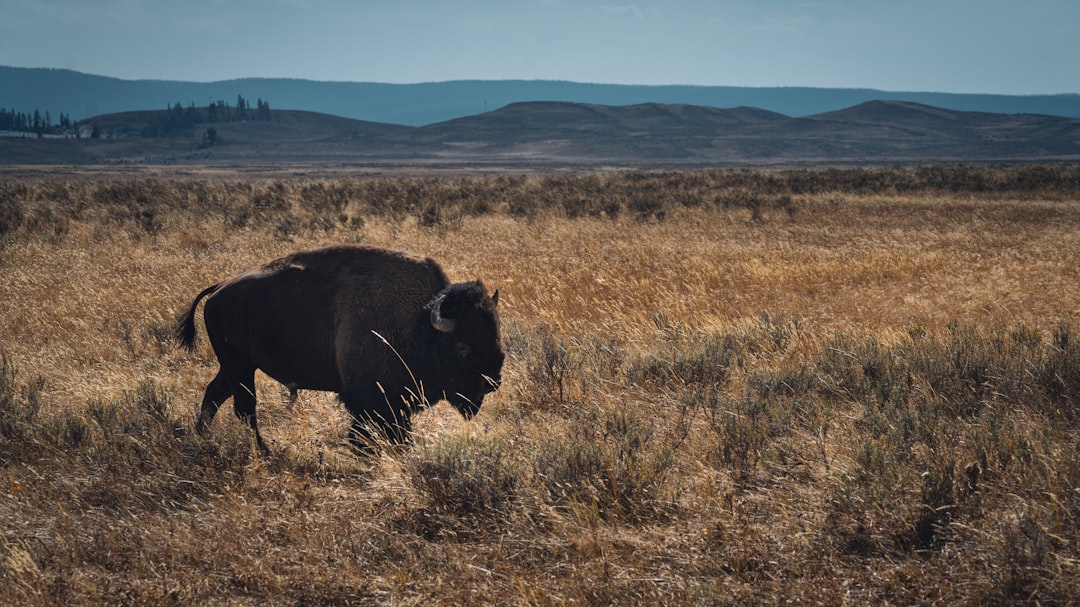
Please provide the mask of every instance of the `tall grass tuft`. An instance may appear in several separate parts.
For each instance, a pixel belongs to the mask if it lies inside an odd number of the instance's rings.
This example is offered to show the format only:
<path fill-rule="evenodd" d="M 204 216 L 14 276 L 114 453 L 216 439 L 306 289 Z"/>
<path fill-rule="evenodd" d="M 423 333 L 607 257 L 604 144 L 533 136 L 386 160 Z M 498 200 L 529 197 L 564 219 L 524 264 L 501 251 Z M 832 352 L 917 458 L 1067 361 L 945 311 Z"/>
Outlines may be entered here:
<path fill-rule="evenodd" d="M 41 407 L 41 392 L 44 387 L 44 379 L 38 378 L 26 384 L 19 384 L 17 371 L 14 364 L 5 352 L 0 351 L 0 438 L 18 441 L 26 439 L 34 427 Z"/>
<path fill-rule="evenodd" d="M 1074 422 L 1080 415 L 1080 344 L 1073 334 L 1072 325 L 1061 321 L 1055 329 L 1052 341 L 1038 360 L 1037 376 L 1045 401 L 1045 408 L 1050 415 Z"/>

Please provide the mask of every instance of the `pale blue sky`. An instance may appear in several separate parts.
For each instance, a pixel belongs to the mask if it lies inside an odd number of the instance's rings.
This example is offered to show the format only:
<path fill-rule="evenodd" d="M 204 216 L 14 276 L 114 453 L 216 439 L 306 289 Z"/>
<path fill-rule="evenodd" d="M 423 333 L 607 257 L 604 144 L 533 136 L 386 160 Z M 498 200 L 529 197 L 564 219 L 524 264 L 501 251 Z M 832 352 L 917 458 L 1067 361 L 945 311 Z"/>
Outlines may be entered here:
<path fill-rule="evenodd" d="M 210 81 L 251 76 L 404 83 L 468 79 L 541 79 L 607 83 L 872 88 L 887 90 L 1023 94 L 1080 93 L 1080 0 L 732 0 L 460 0 L 0 0 L 0 64 L 27 67 L 58 67 L 120 78 Z"/>

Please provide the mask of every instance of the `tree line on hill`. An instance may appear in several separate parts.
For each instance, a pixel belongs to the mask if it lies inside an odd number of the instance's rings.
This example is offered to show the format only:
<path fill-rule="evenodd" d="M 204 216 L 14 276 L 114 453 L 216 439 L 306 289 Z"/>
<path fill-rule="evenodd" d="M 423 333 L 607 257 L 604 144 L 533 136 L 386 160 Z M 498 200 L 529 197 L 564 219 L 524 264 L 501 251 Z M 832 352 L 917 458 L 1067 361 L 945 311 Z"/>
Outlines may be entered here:
<path fill-rule="evenodd" d="M 8 109 L 0 108 L 0 131 L 19 133 L 34 134 L 40 138 L 46 135 L 61 135 L 72 132 L 74 128 L 74 123 L 66 113 L 60 113 L 57 122 L 53 121 L 51 114 L 47 109 L 43 114 L 38 108 L 31 113 L 18 111 L 14 108 Z"/>
<path fill-rule="evenodd" d="M 178 102 L 162 110 L 153 112 L 139 134 L 144 137 L 167 137 L 191 134 L 197 124 L 248 121 L 269 121 L 271 117 L 269 102 L 259 98 L 254 106 L 241 95 L 237 95 L 235 106 L 222 99 L 198 108 L 192 101 L 186 108 Z M 33 135 L 42 138 L 49 136 L 78 138 L 85 135 L 80 129 L 80 122 L 74 121 L 66 113 L 61 113 L 55 122 L 50 112 L 37 109 L 29 112 L 0 108 L 0 132 L 21 136 Z M 110 136 L 93 123 L 88 137 L 94 139 Z M 216 131 L 211 126 L 203 136 L 211 145 L 216 141 Z"/>
<path fill-rule="evenodd" d="M 178 103 L 154 114 L 141 132 L 142 137 L 170 137 L 190 134 L 197 124 L 246 121 L 269 121 L 271 117 L 269 102 L 259 98 L 253 110 L 249 100 L 238 94 L 236 104 L 232 106 L 222 99 L 203 107 L 196 107 L 192 101 L 187 108 Z M 211 128 L 206 130 L 209 143 L 214 143 L 212 134 L 217 132 Z"/>

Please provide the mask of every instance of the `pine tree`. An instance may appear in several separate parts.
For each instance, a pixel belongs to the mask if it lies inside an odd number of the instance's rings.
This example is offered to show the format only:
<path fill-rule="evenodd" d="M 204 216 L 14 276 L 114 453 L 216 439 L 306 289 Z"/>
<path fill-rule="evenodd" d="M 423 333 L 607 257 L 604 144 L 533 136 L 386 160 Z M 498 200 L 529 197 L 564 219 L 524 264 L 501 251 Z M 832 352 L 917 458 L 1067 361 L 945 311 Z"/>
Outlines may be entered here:
<path fill-rule="evenodd" d="M 263 121 L 270 121 L 270 109 L 268 101 L 265 101 L 260 98 L 257 101 L 257 119 Z"/>

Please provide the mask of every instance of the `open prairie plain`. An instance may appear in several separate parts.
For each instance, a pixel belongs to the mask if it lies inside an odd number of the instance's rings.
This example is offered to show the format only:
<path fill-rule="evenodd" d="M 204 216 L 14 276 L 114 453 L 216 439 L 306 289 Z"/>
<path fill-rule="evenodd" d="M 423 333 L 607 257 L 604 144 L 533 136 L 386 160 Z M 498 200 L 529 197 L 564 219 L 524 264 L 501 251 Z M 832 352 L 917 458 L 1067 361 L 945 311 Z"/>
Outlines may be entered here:
<path fill-rule="evenodd" d="M 1080 591 L 1080 165 L 411 176 L 155 173 L 53 177 L 31 172 L 0 183 L 0 604 L 406 605 L 811 604 L 1076 604 Z M 499 291 L 507 362 L 503 386 L 468 423 L 442 402 L 417 417 L 415 448 L 359 459 L 346 446 L 348 419 L 332 395 L 305 391 L 291 404 L 284 388 L 260 376 L 260 422 L 273 453 L 261 458 L 246 427 L 223 411 L 206 440 L 191 433 L 203 388 L 217 369 L 200 323 L 199 349 L 191 355 L 173 346 L 174 319 L 203 287 L 294 250 L 341 242 L 377 245 L 434 257 L 456 281 L 478 278 Z"/>

